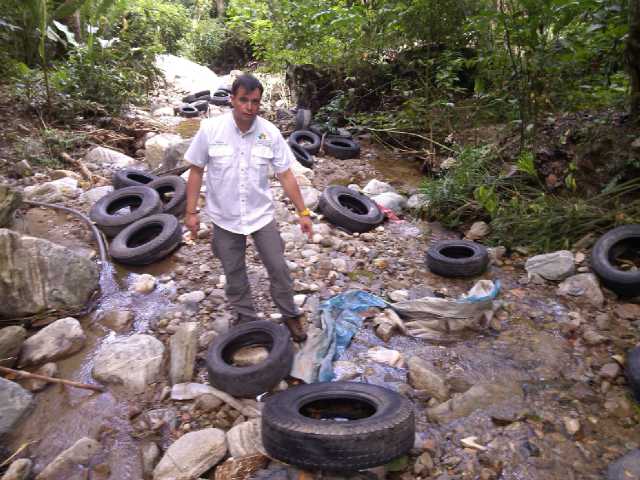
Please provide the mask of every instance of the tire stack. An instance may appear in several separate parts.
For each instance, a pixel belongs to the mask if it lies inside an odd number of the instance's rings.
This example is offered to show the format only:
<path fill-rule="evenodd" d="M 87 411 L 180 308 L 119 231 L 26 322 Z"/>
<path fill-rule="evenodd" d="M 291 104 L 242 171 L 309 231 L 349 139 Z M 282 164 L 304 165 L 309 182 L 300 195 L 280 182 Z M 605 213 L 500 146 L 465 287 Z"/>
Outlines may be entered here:
<path fill-rule="evenodd" d="M 92 207 L 89 213 L 91 219 L 111 241 L 109 251 L 112 258 L 120 263 L 132 265 L 146 265 L 162 259 L 177 248 L 182 238 L 182 231 L 178 218 L 184 214 L 186 207 L 186 183 L 181 177 L 170 175 L 159 177 L 137 169 L 125 169 L 116 172 L 113 176 L 114 191 L 97 201 Z"/>
<path fill-rule="evenodd" d="M 211 99 L 210 90 L 203 90 L 186 96 L 182 98 L 183 104 L 175 109 L 177 114 L 186 118 L 194 118 L 199 117 L 200 113 L 205 113 L 208 111 L 210 99 Z"/>

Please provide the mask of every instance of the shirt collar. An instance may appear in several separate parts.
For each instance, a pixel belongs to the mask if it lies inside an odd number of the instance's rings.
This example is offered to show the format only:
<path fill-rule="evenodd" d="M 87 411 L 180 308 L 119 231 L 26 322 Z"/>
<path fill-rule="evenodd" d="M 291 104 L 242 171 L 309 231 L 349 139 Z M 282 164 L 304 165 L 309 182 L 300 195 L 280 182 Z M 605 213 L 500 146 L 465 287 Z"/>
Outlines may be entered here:
<path fill-rule="evenodd" d="M 249 129 L 245 132 L 241 131 L 236 123 L 232 113 L 231 114 L 231 120 L 236 131 L 241 137 L 243 137 L 252 133 L 255 131 L 258 118 L 256 117 L 252 123 Z"/>

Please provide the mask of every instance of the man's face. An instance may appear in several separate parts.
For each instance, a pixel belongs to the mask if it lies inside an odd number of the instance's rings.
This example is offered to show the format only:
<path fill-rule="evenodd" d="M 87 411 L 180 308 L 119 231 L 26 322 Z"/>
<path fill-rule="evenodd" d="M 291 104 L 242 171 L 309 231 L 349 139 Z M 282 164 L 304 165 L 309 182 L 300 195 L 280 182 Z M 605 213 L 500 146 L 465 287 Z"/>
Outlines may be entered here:
<path fill-rule="evenodd" d="M 250 126 L 259 112 L 261 100 L 261 93 L 259 89 L 256 89 L 249 92 L 243 87 L 239 87 L 235 95 L 231 95 L 231 101 L 233 108 L 233 114 L 237 124 L 240 126 Z"/>

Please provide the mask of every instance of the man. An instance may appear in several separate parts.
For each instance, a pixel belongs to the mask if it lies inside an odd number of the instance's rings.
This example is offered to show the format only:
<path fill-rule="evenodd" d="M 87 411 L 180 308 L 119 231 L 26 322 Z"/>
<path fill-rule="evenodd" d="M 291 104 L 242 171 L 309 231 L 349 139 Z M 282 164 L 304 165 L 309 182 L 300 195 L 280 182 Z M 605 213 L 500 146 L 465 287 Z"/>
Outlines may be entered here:
<path fill-rule="evenodd" d="M 292 280 L 284 256 L 284 244 L 280 236 L 274 216 L 274 208 L 268 180 L 269 166 L 276 173 L 286 195 L 290 198 L 298 212 L 298 221 L 303 232 L 311 239 L 312 225 L 309 211 L 305 206 L 296 179 L 290 168 L 294 156 L 277 128 L 270 122 L 258 116 L 263 89 L 261 83 L 252 75 L 241 75 L 233 82 L 231 95 L 232 111 L 221 116 L 203 121 L 184 158 L 191 164 L 187 188 L 187 203 L 185 224 L 195 238 L 199 224 L 197 202 L 206 166 L 206 211 L 214 223 L 212 247 L 214 253 L 220 260 L 227 279 L 225 290 L 228 300 L 237 314 L 238 323 L 257 319 L 251 295 L 245 264 L 246 237 L 251 234 L 262 262 L 266 267 L 270 281 L 270 293 L 295 341 L 302 341 L 306 339 L 299 312 L 293 300 Z"/>

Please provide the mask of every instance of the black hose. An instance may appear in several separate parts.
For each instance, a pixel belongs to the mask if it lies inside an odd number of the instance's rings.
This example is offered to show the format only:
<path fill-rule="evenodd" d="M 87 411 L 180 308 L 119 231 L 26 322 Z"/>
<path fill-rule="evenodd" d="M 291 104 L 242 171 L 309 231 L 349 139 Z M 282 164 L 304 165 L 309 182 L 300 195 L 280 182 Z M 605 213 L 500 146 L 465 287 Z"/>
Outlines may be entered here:
<path fill-rule="evenodd" d="M 93 233 L 98 245 L 101 262 L 104 265 L 108 263 L 108 257 L 107 250 L 104 239 L 101 232 L 87 216 L 76 210 L 56 204 L 52 204 L 41 202 L 24 200 L 23 203 L 29 205 L 49 208 L 61 210 L 74 214 L 89 225 Z"/>

